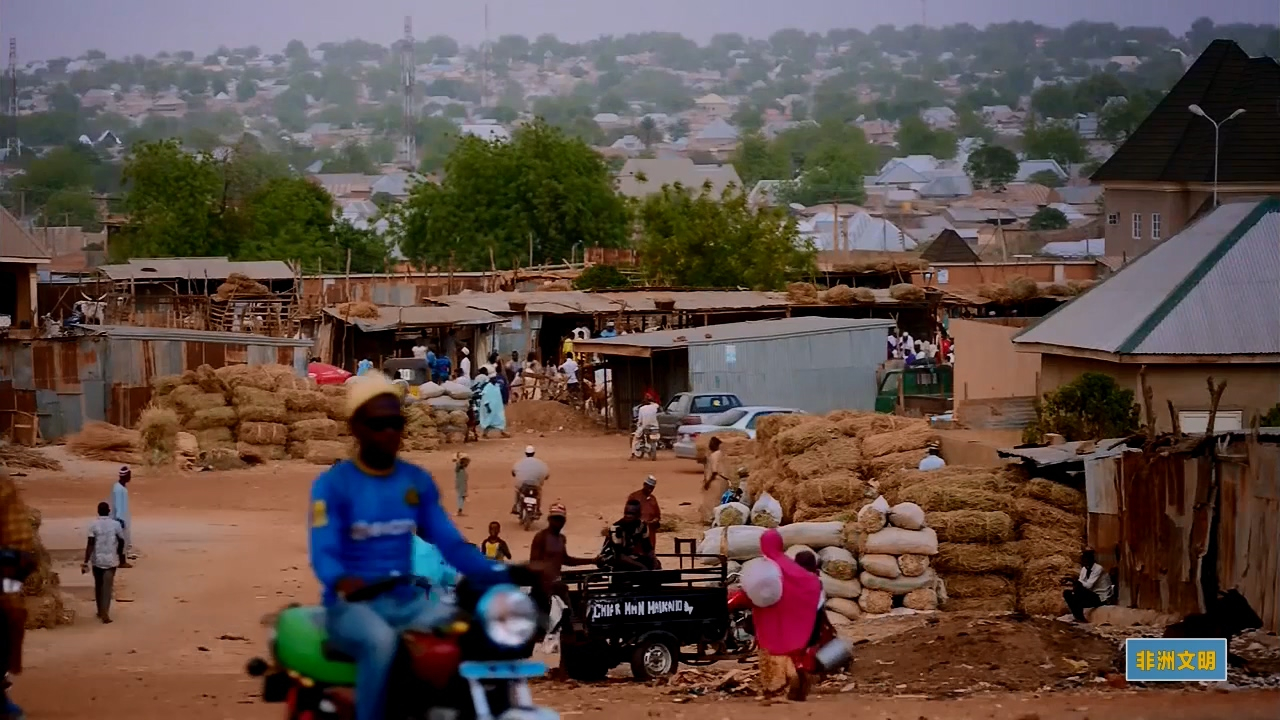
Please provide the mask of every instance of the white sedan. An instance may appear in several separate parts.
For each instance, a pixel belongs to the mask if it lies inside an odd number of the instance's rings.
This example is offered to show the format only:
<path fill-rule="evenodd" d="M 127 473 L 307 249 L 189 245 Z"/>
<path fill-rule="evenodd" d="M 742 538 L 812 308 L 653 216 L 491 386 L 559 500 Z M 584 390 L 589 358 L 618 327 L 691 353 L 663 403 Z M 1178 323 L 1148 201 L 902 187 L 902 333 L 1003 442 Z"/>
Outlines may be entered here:
<path fill-rule="evenodd" d="M 768 415 L 781 414 L 795 414 L 804 412 L 796 409 L 767 406 L 742 406 L 708 417 L 706 423 L 691 425 L 682 425 L 678 427 L 674 450 L 677 457 L 688 459 L 697 459 L 696 441 L 700 435 L 717 431 L 737 430 L 753 440 L 756 435 L 756 427 L 759 419 Z"/>

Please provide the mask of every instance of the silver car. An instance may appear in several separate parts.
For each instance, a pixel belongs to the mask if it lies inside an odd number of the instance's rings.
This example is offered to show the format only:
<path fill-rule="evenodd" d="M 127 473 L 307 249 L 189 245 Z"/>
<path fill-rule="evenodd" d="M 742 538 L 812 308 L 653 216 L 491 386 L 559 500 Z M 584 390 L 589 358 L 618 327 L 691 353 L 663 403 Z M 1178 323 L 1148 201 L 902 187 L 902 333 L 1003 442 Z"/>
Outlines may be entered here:
<path fill-rule="evenodd" d="M 741 406 L 706 418 L 705 423 L 690 425 L 682 425 L 677 428 L 674 449 L 677 458 L 697 459 L 696 441 L 700 435 L 716 431 L 737 430 L 753 440 L 756 435 L 756 425 L 761 417 L 776 414 L 803 414 L 802 410 L 770 406 Z"/>

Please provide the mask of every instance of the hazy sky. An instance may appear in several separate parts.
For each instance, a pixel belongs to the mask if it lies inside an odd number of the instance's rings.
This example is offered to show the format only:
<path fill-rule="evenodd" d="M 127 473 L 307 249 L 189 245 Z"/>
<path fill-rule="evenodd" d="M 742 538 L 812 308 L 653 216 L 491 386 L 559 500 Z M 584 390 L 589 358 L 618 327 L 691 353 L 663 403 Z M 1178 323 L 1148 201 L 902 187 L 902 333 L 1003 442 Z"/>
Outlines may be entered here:
<path fill-rule="evenodd" d="M 114 55 L 188 49 L 204 54 L 223 44 L 233 47 L 256 44 L 268 51 L 280 50 L 289 39 L 298 38 L 309 44 L 359 38 L 386 44 L 402 35 L 403 16 L 412 15 L 417 38 L 443 32 L 469 44 L 484 38 L 484 0 L 95 0 L 6 0 L 0 4 L 0 37 L 17 37 L 20 61 L 77 55 L 93 47 Z M 763 37 L 778 29 L 791 26 L 820 32 L 839 27 L 871 28 L 879 24 L 907 25 L 921 21 L 921 0 L 514 0 L 489 0 L 491 35 L 554 33 L 564 40 L 579 41 L 600 35 L 654 30 L 677 31 L 703 42 L 716 32 L 736 32 Z M 1217 22 L 1280 22 L 1280 3 L 1275 0 L 928 0 L 928 23 L 934 25 L 967 22 L 977 25 L 1014 20 L 1029 20 L 1059 26 L 1082 19 L 1129 25 L 1165 25 L 1181 34 L 1196 17 L 1209 16 Z"/>

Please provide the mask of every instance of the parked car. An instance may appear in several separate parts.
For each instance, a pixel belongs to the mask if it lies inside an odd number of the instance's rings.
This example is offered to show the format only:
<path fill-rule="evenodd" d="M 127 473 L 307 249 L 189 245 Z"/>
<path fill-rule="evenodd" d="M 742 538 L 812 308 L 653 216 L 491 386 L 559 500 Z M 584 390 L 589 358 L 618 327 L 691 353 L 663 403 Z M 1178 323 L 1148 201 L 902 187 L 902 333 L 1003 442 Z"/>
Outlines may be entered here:
<path fill-rule="evenodd" d="M 737 430 L 754 440 L 756 433 L 756 426 L 760 418 L 770 415 L 803 413 L 803 411 L 787 408 L 767 406 L 741 406 L 707 418 L 705 422 L 697 424 L 682 425 L 677 428 L 677 437 L 674 447 L 677 458 L 697 459 L 696 442 L 700 435 L 711 432 L 727 430 Z"/>
<path fill-rule="evenodd" d="M 694 425 L 704 422 L 705 417 L 743 406 L 742 401 L 733 393 L 692 393 L 686 392 L 675 395 L 659 414 L 659 425 L 662 441 L 667 444 L 675 444 L 678 426 L 685 425 Z"/>

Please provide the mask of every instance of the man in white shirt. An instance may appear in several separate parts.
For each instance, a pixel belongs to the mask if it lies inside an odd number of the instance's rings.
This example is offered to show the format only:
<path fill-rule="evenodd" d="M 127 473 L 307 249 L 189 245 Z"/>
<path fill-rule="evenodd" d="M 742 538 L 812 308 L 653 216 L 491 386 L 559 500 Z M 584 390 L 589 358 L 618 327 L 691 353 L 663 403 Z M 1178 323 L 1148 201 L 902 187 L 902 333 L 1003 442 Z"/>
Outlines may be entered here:
<path fill-rule="evenodd" d="M 113 591 L 114 577 L 118 568 L 125 564 L 125 549 L 124 528 L 119 522 L 110 516 L 111 508 L 108 503 L 102 502 L 98 504 L 98 518 L 89 525 L 88 537 L 82 569 L 82 574 L 92 570 L 94 580 L 97 615 L 101 622 L 105 624 L 112 622 L 109 614 Z"/>
<path fill-rule="evenodd" d="M 549 468 L 543 461 L 535 457 L 535 448 L 531 445 L 526 447 L 524 457 L 515 463 L 512 470 L 515 488 L 515 501 L 513 505 L 512 514 L 519 515 L 518 507 L 524 488 L 529 487 L 537 490 L 540 502 L 542 488 L 549 476 Z"/>
<path fill-rule="evenodd" d="M 579 380 L 578 376 L 579 370 L 579 366 L 574 358 L 573 353 L 568 353 L 565 362 L 559 367 L 559 371 L 566 377 L 566 384 L 570 395 L 577 396 L 579 388 Z"/>
<path fill-rule="evenodd" d="M 1076 622 L 1086 622 L 1084 610 L 1099 607 L 1109 601 L 1114 590 L 1110 577 L 1101 565 L 1096 562 L 1095 551 L 1091 548 L 1087 548 L 1082 552 L 1080 573 L 1072 582 L 1072 587 L 1063 592 L 1064 599 Z"/>
<path fill-rule="evenodd" d="M 652 429 L 656 430 L 659 428 L 658 417 L 661 407 L 654 399 L 648 398 L 645 403 L 638 408 L 637 415 L 637 426 L 633 438 L 633 451 L 638 445 L 639 441 L 643 434 L 648 429 Z"/>
<path fill-rule="evenodd" d="M 460 376 L 468 379 L 468 380 L 472 378 L 472 364 L 469 356 L 470 352 L 468 348 L 463 347 L 460 352 L 461 358 L 458 364 L 458 368 Z"/>
<path fill-rule="evenodd" d="M 940 450 L 938 444 L 934 443 L 929 445 L 927 456 L 921 460 L 918 466 L 918 470 L 926 471 L 931 470 L 936 470 L 945 467 L 946 463 L 940 456 Z"/>

